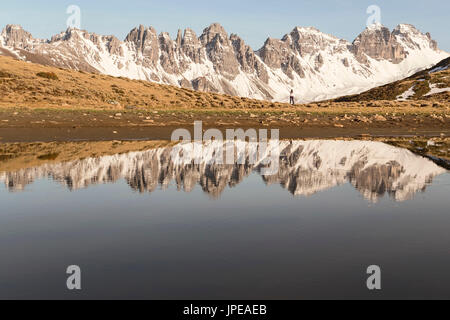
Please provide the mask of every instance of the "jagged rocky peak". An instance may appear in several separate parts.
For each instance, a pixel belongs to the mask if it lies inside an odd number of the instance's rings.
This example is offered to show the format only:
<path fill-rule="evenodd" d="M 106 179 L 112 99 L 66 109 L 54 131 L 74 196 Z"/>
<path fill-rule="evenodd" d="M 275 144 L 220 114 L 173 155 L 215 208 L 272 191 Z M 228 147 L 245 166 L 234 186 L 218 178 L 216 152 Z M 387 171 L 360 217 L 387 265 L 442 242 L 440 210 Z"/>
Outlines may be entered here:
<path fill-rule="evenodd" d="M 69 27 L 63 32 L 52 37 L 50 41 L 50 43 L 61 41 L 76 41 L 80 39 L 87 39 L 93 41 L 93 42 L 102 37 L 102 36 L 97 35 L 94 33 L 90 33 L 87 31 L 72 27 Z"/>
<path fill-rule="evenodd" d="M 11 24 L 9 24 L 5 26 L 5 27 L 2 31 L 2 35 L 5 36 L 12 36 L 18 34 L 30 34 L 26 31 L 25 31 L 21 25 Z"/>
<path fill-rule="evenodd" d="M 255 55 L 252 49 L 247 45 L 245 43 L 242 38 L 235 34 L 233 34 L 229 37 L 236 55 L 236 57 L 240 64 L 242 69 L 246 72 L 250 73 L 254 72 L 255 68 L 255 64 L 257 64 L 257 60 Z"/>
<path fill-rule="evenodd" d="M 230 35 L 230 40 L 232 44 L 235 55 L 240 65 L 242 70 L 247 73 L 252 73 L 256 72 L 258 78 L 267 84 L 269 80 L 267 71 L 265 66 L 261 62 L 258 58 L 256 54 L 251 47 L 246 44 L 244 40 L 235 34 Z"/>
<path fill-rule="evenodd" d="M 179 47 L 180 49 L 182 42 L 182 38 L 183 38 L 182 34 L 182 30 L 180 29 L 178 29 L 177 34 L 176 40 L 175 41 L 178 49 Z"/>
<path fill-rule="evenodd" d="M 176 42 L 175 44 L 173 40 L 172 40 L 169 33 L 167 32 L 163 32 L 158 36 L 161 47 L 162 50 L 167 49 L 169 49 L 166 47 L 170 47 L 171 50 L 175 49 Z"/>
<path fill-rule="evenodd" d="M 194 30 L 190 29 L 191 28 L 186 28 L 184 31 L 181 44 L 183 45 L 181 46 L 198 46 L 200 43 Z"/>
<path fill-rule="evenodd" d="M 327 36 L 315 27 L 305 27 L 297 26 L 289 33 L 285 35 L 282 39 L 284 41 L 303 42 L 307 39 L 316 39 L 321 38 Z"/>
<path fill-rule="evenodd" d="M 341 40 L 333 36 L 324 33 L 313 27 L 295 27 L 292 31 L 281 39 L 268 38 L 263 46 L 257 53 L 261 58 L 265 64 L 272 68 L 282 69 L 285 74 L 292 80 L 296 74 L 301 78 L 305 78 L 307 66 L 302 64 L 298 56 L 303 57 L 312 56 L 315 61 L 315 68 L 317 72 L 324 63 L 324 57 L 320 53 L 326 50 L 336 51 L 338 47 L 342 44 L 341 51 L 345 49 L 348 44 L 345 40 Z"/>
<path fill-rule="evenodd" d="M 95 33 L 91 33 L 85 30 L 70 27 L 65 31 L 52 37 L 48 44 L 53 44 L 57 42 L 67 42 L 71 43 L 70 46 L 75 47 L 79 46 L 82 42 L 83 39 L 91 42 L 101 51 L 105 49 L 111 54 L 121 56 L 123 56 L 123 50 L 121 47 L 122 42 L 118 38 L 113 35 L 102 36 Z"/>
<path fill-rule="evenodd" d="M 152 26 L 148 27 L 147 27 L 143 25 L 139 25 L 139 26 L 132 29 L 128 34 L 125 39 L 125 41 L 129 41 L 134 42 L 142 41 L 149 35 L 156 35 L 157 33 L 156 28 L 155 30 Z"/>
<path fill-rule="evenodd" d="M 106 41 L 106 46 L 110 54 L 114 54 L 116 55 L 123 56 L 123 49 L 121 46 L 122 42 L 117 38 L 114 36 L 109 36 L 105 39 Z"/>
<path fill-rule="evenodd" d="M 189 28 L 186 28 L 181 39 L 181 49 L 184 54 L 192 60 L 192 62 L 199 64 L 203 63 L 202 45 L 197 37 L 196 32 Z"/>
<path fill-rule="evenodd" d="M 283 37 L 282 41 L 287 42 L 291 48 L 299 52 L 302 57 L 316 53 L 320 51 L 324 50 L 334 43 L 339 42 L 339 39 L 333 36 L 326 34 L 322 32 L 316 28 L 312 27 L 296 27 L 288 34 Z"/>
<path fill-rule="evenodd" d="M 234 80 L 239 73 L 239 63 L 235 55 L 231 41 L 228 37 L 228 35 L 224 28 L 219 23 L 214 23 L 205 29 L 200 37 L 200 41 L 204 47 L 209 60 L 213 63 L 215 71 L 219 73 L 229 80 Z"/>
<path fill-rule="evenodd" d="M 233 33 L 230 37 L 231 42 L 237 58 L 242 67 L 244 71 L 251 73 L 253 72 L 257 64 L 259 63 L 256 57 L 256 55 L 252 48 L 246 44 L 244 40 L 237 35 Z"/>
<path fill-rule="evenodd" d="M 137 49 L 141 51 L 143 53 L 147 44 L 150 43 L 154 42 L 158 38 L 156 30 L 152 27 L 146 27 L 142 25 L 138 26 L 140 27 L 133 28 L 125 38 L 125 42 L 131 42 L 135 44 Z"/>
<path fill-rule="evenodd" d="M 178 59 L 176 57 L 178 50 L 177 44 L 170 37 L 169 33 L 164 32 L 159 35 L 160 60 L 161 65 L 167 73 L 173 74 L 184 71 L 184 68 L 177 63 Z"/>
<path fill-rule="evenodd" d="M 398 24 L 394 29 L 392 33 L 395 35 L 407 35 L 426 36 L 430 38 L 431 38 L 431 35 L 429 33 L 425 34 L 421 33 L 416 27 L 410 24 Z"/>
<path fill-rule="evenodd" d="M 156 67 L 158 62 L 159 56 L 159 41 L 158 36 L 156 30 L 152 27 L 146 27 L 142 25 L 133 29 L 132 29 L 126 37 L 124 42 L 132 43 L 136 52 L 141 60 L 144 67 Z"/>
<path fill-rule="evenodd" d="M 262 48 L 261 48 L 256 52 L 261 58 L 265 64 L 272 68 L 280 68 L 282 55 L 288 48 L 285 42 L 278 39 L 272 38 L 269 37 L 265 42 Z"/>
<path fill-rule="evenodd" d="M 362 63 L 367 63 L 367 59 L 366 55 L 377 60 L 388 60 L 394 63 L 399 63 L 405 59 L 408 56 L 403 47 L 397 40 L 393 33 L 386 27 L 380 24 L 374 24 L 367 27 L 354 41 L 351 47 L 352 52 L 354 53 L 358 61 Z"/>
<path fill-rule="evenodd" d="M 29 44 L 34 40 L 31 34 L 23 29 L 21 25 L 11 25 L 6 26 L 3 30 L 1 35 L 3 39 L 5 45 L 10 47 L 17 48 L 26 49 Z"/>
<path fill-rule="evenodd" d="M 414 49 L 423 49 L 428 47 L 434 50 L 438 50 L 438 45 L 436 41 L 433 40 L 430 33 L 428 32 L 424 34 L 419 31 L 416 27 L 410 24 L 400 24 L 393 29 L 392 35 L 396 37 L 400 41 L 406 44 L 409 48 Z"/>
<path fill-rule="evenodd" d="M 305 71 L 300 60 L 298 59 L 296 50 L 300 50 L 300 45 L 294 45 L 294 41 L 291 35 L 285 35 L 282 40 L 270 38 L 267 39 L 264 45 L 257 53 L 265 64 L 274 69 L 281 69 L 290 79 L 294 80 L 294 74 L 297 74 L 301 78 L 305 78 Z"/>
<path fill-rule="evenodd" d="M 214 41 L 218 41 L 222 43 L 226 43 L 228 40 L 228 34 L 223 27 L 218 23 L 212 23 L 210 26 L 204 29 L 202 35 L 200 36 L 200 40 L 204 46 Z"/>

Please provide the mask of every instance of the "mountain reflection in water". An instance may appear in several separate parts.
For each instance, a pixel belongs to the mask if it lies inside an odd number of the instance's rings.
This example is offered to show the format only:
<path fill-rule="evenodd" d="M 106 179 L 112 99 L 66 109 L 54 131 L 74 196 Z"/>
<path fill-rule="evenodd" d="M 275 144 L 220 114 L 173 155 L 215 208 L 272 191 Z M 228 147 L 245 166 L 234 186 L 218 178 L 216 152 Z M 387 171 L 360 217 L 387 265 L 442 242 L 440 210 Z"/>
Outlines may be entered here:
<path fill-rule="evenodd" d="M 174 158 L 173 147 L 158 148 L 145 151 L 90 158 L 62 163 L 51 163 L 36 167 L 23 169 L 12 172 L 0 172 L 0 179 L 10 191 L 22 191 L 29 184 L 38 179 L 49 178 L 61 183 L 71 190 L 75 190 L 97 184 L 112 183 L 124 178 L 133 190 L 140 192 L 152 192 L 160 186 L 164 189 L 171 183 L 175 183 L 179 190 L 190 192 L 198 185 L 213 198 L 218 198 L 226 188 L 236 186 L 253 172 L 260 174 L 265 184 L 279 184 L 294 195 L 309 196 L 318 192 L 346 183 L 351 183 L 367 200 L 376 201 L 387 193 L 396 201 L 404 201 L 412 198 L 414 194 L 425 189 L 435 176 L 447 172 L 429 160 L 414 154 L 407 150 L 390 146 L 380 142 L 358 141 L 335 141 L 315 140 L 313 141 L 280 141 L 279 146 L 280 153 L 278 173 L 271 175 L 264 175 L 260 172 L 265 167 L 260 160 L 253 164 L 247 151 L 242 153 L 237 147 L 235 158 L 241 160 L 231 164 L 218 164 L 205 157 L 200 163 L 183 163 Z M 204 154 L 214 154 L 217 143 L 204 144 Z M 252 149 L 247 142 L 232 142 L 244 144 L 247 150 Z"/>

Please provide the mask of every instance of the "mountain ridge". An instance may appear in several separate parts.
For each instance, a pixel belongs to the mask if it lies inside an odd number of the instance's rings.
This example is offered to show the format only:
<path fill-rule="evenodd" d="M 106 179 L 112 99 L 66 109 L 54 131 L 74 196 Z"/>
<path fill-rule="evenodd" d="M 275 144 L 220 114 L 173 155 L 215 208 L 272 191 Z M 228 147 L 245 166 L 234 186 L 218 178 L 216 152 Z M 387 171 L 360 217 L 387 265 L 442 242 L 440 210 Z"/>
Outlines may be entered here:
<path fill-rule="evenodd" d="M 324 33 L 313 27 L 297 27 L 280 39 L 268 38 L 262 47 L 255 51 L 236 34 L 229 35 L 219 23 L 213 23 L 199 36 L 191 29 L 179 30 L 176 39 L 172 40 L 169 34 L 164 32 L 158 34 L 155 28 L 141 25 L 131 30 L 123 42 L 114 36 L 102 36 L 82 30 L 71 28 L 46 40 L 33 38 L 31 34 L 18 25 L 7 25 L 0 35 L 0 54 L 14 56 L 23 60 L 59 67 L 174 85 L 201 91 L 215 92 L 264 100 L 286 101 L 292 87 L 297 94 L 297 100 L 301 102 L 318 101 L 364 91 L 378 85 L 398 80 L 430 66 L 447 57 L 448 53 L 438 49 L 437 44 L 429 34 L 424 34 L 411 25 L 401 24 L 392 31 L 380 25 L 366 28 L 352 43 Z"/>

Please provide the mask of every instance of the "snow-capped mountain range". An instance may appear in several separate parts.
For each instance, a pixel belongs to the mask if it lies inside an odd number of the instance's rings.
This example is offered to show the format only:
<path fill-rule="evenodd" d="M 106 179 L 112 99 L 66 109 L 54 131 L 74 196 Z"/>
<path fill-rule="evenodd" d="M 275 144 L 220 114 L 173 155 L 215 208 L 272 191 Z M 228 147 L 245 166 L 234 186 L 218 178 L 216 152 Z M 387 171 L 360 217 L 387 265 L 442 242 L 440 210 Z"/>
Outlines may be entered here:
<path fill-rule="evenodd" d="M 154 28 L 141 26 L 134 28 L 122 42 L 114 36 L 102 36 L 76 29 L 71 29 L 54 36 L 49 40 L 36 39 L 21 27 L 16 25 L 7 25 L 0 35 L 0 54 L 13 56 L 24 60 L 53 66 L 150 81 L 200 90 L 266 100 L 285 101 L 289 98 L 289 91 L 293 88 L 298 102 L 307 102 L 335 98 L 340 96 L 359 93 L 374 87 L 404 78 L 418 71 L 429 67 L 448 57 L 448 53 L 438 49 L 437 44 L 428 33 L 424 34 L 411 25 L 401 24 L 392 31 L 381 25 L 373 25 L 365 29 L 352 43 L 324 33 L 312 27 L 297 27 L 280 39 L 268 38 L 260 50 L 254 51 L 236 34 L 229 35 L 220 24 L 212 24 L 198 37 L 192 29 L 180 30 L 175 40 L 171 39 L 168 33 L 158 34 Z"/>
<path fill-rule="evenodd" d="M 390 146 L 380 142 L 358 141 L 335 141 L 317 140 L 315 141 L 282 141 L 276 145 L 279 149 L 279 166 L 275 174 L 262 176 L 262 169 L 267 166 L 266 159 L 274 160 L 269 153 L 252 161 L 254 155 L 259 153 L 259 144 L 239 141 L 221 143 L 217 141 L 207 143 L 203 146 L 201 161 L 188 163 L 179 160 L 179 150 L 193 150 L 192 144 L 188 143 L 170 147 L 85 159 L 63 163 L 50 163 L 38 167 L 23 169 L 12 172 L 0 172 L 0 179 L 10 191 L 19 191 L 37 179 L 50 178 L 63 184 L 71 190 L 84 188 L 94 184 L 115 182 L 124 178 L 132 189 L 141 192 L 152 192 L 160 186 L 165 189 L 172 182 L 179 188 L 189 193 L 197 185 L 213 197 L 218 197 L 226 188 L 237 185 L 253 172 L 259 173 L 267 184 L 277 183 L 294 195 L 308 196 L 349 182 L 367 199 L 374 202 L 387 193 L 398 202 L 412 198 L 415 193 L 425 190 L 426 186 L 432 182 L 433 178 L 447 171 L 425 158 L 415 155 L 408 150 Z M 216 151 L 230 144 L 235 148 L 235 164 L 218 164 L 213 161 Z"/>

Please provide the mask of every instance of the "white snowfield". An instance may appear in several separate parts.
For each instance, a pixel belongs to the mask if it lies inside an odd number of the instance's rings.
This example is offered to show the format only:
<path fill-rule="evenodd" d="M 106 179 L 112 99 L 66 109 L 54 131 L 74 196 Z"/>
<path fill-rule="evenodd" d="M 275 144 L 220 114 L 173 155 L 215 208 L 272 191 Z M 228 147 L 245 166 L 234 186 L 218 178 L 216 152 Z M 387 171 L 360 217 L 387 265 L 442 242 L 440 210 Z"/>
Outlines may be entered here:
<path fill-rule="evenodd" d="M 430 84 L 430 91 L 426 94 L 423 96 L 429 96 L 435 94 L 446 92 L 450 92 L 450 88 L 437 88 L 438 84 Z"/>
<path fill-rule="evenodd" d="M 361 63 L 350 49 L 352 44 L 346 40 L 341 39 L 323 33 L 314 28 L 297 28 L 292 31 L 311 42 L 306 44 L 313 47 L 312 51 L 302 53 L 292 50 L 291 58 L 297 58 L 304 73 L 304 78 L 295 72 L 290 77 L 280 68 L 272 68 L 263 62 L 259 51 L 255 51 L 257 61 L 267 73 L 268 81 L 263 81 L 258 75 L 258 71 L 246 72 L 240 65 L 238 75 L 231 75 L 217 71 L 220 66 L 214 63 L 204 47 L 198 47 L 202 63 L 196 63 L 179 48 L 177 43 L 169 38 L 167 33 L 162 34 L 163 39 L 173 46 L 173 57 L 171 61 L 175 66 L 175 71 L 163 67 L 161 59 L 167 55 L 158 44 L 157 60 L 154 66 L 145 62 L 147 58 L 138 49 L 135 42 L 121 42 L 113 53 L 109 53 L 111 37 L 99 36 L 80 30 L 72 29 L 54 37 L 51 41 L 34 39 L 28 41 L 21 49 L 5 46 L 6 31 L 3 31 L 0 43 L 3 48 L 19 55 L 22 49 L 40 56 L 44 56 L 59 66 L 75 69 L 79 69 L 86 64 L 104 74 L 158 82 L 178 86 L 183 82 L 191 83 L 197 79 L 205 79 L 221 93 L 233 93 L 239 96 L 267 100 L 285 102 L 289 100 L 290 89 L 294 89 L 296 102 L 308 102 L 334 98 L 346 95 L 359 93 L 384 84 L 402 79 L 419 71 L 430 67 L 449 56 L 447 52 L 434 48 L 430 39 L 410 25 L 400 25 L 396 28 L 400 33 L 395 37 L 407 53 L 407 57 L 398 64 L 387 60 L 377 60 L 367 56 L 367 62 Z M 286 36 L 288 41 L 292 41 L 291 34 Z M 147 55 L 152 53 L 151 48 L 147 48 Z M 227 46 L 224 51 L 233 49 Z M 376 31 L 376 27 L 367 31 Z M 189 32 L 185 37 L 192 36 Z"/>
<path fill-rule="evenodd" d="M 171 184 L 176 184 L 178 188 L 190 192 L 197 184 L 211 196 L 218 196 L 228 187 L 237 185 L 253 172 L 260 173 L 267 184 L 277 183 L 295 195 L 309 196 L 342 184 L 350 183 L 369 201 L 375 202 L 387 193 L 397 201 L 403 201 L 413 198 L 415 193 L 423 191 L 432 181 L 434 177 L 448 172 L 425 158 L 415 155 L 407 150 L 390 146 L 379 142 L 357 141 L 337 141 L 318 140 L 314 141 L 285 141 L 274 143 L 259 156 L 261 145 L 256 143 L 230 141 L 223 143 L 217 141 L 203 144 L 201 149 L 190 143 L 182 143 L 174 147 L 161 148 L 146 151 L 91 158 L 64 163 L 50 163 L 38 167 L 23 169 L 16 172 L 0 172 L 0 179 L 10 191 L 20 191 L 37 179 L 50 178 L 74 190 L 97 184 L 114 182 L 124 178 L 133 190 L 150 193 L 160 187 L 165 188 Z M 234 163 L 224 165 L 216 155 L 226 153 L 227 147 L 234 149 Z M 278 168 L 274 174 L 263 176 L 261 170 L 275 162 Z M 194 152 L 190 163 L 181 160 L 179 156 L 181 150 Z M 225 155 L 223 162 L 227 163 Z"/>
<path fill-rule="evenodd" d="M 397 101 L 405 101 L 409 99 L 410 97 L 414 96 L 415 92 L 414 90 L 415 86 L 414 84 L 412 87 L 407 90 L 401 95 L 397 96 Z"/>

